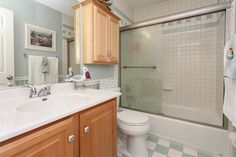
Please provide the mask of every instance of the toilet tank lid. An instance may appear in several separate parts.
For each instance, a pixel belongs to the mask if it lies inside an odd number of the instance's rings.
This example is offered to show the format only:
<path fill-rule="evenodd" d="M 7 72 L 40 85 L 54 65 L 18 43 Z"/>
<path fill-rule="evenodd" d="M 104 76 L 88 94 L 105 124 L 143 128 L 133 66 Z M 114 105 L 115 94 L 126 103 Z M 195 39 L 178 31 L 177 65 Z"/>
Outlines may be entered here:
<path fill-rule="evenodd" d="M 119 121 L 123 121 L 125 123 L 136 124 L 140 124 L 147 123 L 149 121 L 149 117 L 141 114 L 140 113 L 136 113 L 131 111 L 121 111 L 123 112 L 119 112 L 117 116 L 117 117 Z"/>

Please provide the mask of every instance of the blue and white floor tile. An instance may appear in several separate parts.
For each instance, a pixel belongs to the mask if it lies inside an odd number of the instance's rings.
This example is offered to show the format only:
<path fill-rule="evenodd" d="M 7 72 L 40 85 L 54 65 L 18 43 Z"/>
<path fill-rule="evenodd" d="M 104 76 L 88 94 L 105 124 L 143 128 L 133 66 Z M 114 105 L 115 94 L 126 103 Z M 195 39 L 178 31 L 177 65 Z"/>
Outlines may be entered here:
<path fill-rule="evenodd" d="M 146 139 L 148 150 L 148 157 L 219 157 L 218 155 L 200 150 L 191 148 L 180 143 L 172 141 L 170 141 L 160 138 L 157 136 L 150 134 L 149 133 Z M 118 157 L 127 157 L 127 155 L 123 154 L 118 154 Z"/>

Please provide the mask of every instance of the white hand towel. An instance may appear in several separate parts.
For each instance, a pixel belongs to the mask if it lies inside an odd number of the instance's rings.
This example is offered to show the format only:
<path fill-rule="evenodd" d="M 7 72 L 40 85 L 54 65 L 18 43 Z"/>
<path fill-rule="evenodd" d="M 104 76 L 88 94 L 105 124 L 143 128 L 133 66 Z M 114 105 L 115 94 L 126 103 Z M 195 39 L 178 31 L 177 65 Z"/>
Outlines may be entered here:
<path fill-rule="evenodd" d="M 56 57 L 48 57 L 49 69 L 49 73 L 46 74 L 46 83 L 58 83 L 58 58 Z"/>
<path fill-rule="evenodd" d="M 224 101 L 223 112 L 228 119 L 232 122 L 233 126 L 235 126 L 236 128 L 236 79 L 229 78 L 225 77 L 225 94 Z"/>
<path fill-rule="evenodd" d="M 28 59 L 28 83 L 35 85 L 42 84 L 44 83 L 44 75 L 41 71 L 41 65 L 42 57 L 40 56 L 30 56 L 29 54 Z"/>
<path fill-rule="evenodd" d="M 224 82 L 225 80 L 225 95 L 224 99 L 223 112 L 227 118 L 231 121 L 232 121 L 233 126 L 235 126 L 236 128 L 236 78 L 225 75 Z M 234 42 L 236 42 L 235 37 L 236 37 L 234 34 L 234 37 L 226 43 L 224 51 L 224 60 L 225 72 L 228 71 L 228 68 L 225 67 L 229 66 L 229 61 L 226 57 L 227 51 L 230 49 L 228 48 L 233 48 L 236 53 L 236 47 Z M 233 40 L 233 44 L 232 42 Z M 236 57 L 235 55 L 234 57 Z"/>
<path fill-rule="evenodd" d="M 236 35 L 233 35 L 232 37 L 227 43 L 224 50 L 225 56 L 224 55 L 225 60 L 223 61 L 225 61 L 225 65 L 224 76 L 236 79 Z M 227 53 L 228 52 L 230 48 L 232 48 L 234 52 L 233 58 L 228 59 L 227 56 L 228 56 Z"/>

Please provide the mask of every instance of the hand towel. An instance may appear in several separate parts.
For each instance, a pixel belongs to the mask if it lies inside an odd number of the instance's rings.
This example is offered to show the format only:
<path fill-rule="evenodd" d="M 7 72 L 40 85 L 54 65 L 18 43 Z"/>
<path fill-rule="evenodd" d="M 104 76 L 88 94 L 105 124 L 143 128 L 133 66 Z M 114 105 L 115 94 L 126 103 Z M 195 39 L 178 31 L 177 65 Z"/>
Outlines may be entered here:
<path fill-rule="evenodd" d="M 232 78 L 235 78 L 236 80 L 236 35 L 233 35 L 232 37 L 227 43 L 224 50 L 225 52 L 224 51 L 225 57 L 224 55 L 225 61 L 225 67 L 224 76 Z M 228 57 L 227 59 L 228 53 L 230 50 L 231 49 L 232 49 L 234 54 L 232 58 Z"/>
<path fill-rule="evenodd" d="M 226 43 L 224 51 L 224 57 L 225 75 L 224 79 L 225 85 L 225 94 L 224 99 L 223 112 L 226 117 L 232 122 L 233 126 L 235 126 L 236 128 L 236 56 L 233 57 L 233 59 L 228 59 L 227 56 L 228 50 L 232 47 L 235 52 L 236 50 L 236 43 L 235 45 L 236 39 L 235 41 L 236 37 L 234 34 L 233 38 L 232 38 Z"/>
<path fill-rule="evenodd" d="M 35 85 L 36 83 L 36 85 L 43 84 L 44 82 L 44 75 L 41 71 L 41 65 L 42 57 L 40 56 L 33 56 L 29 55 L 28 58 L 28 83 Z"/>
<path fill-rule="evenodd" d="M 225 80 L 225 94 L 224 101 L 223 112 L 227 118 L 231 121 L 234 127 L 236 127 L 236 79 L 233 79 L 225 77 L 224 82 Z"/>
<path fill-rule="evenodd" d="M 46 73 L 46 83 L 58 83 L 58 58 L 56 57 L 48 57 L 49 69 L 50 69 L 49 73 Z"/>
<path fill-rule="evenodd" d="M 41 66 L 41 72 L 44 73 L 49 73 L 49 69 L 48 58 L 45 56 L 42 57 Z"/>

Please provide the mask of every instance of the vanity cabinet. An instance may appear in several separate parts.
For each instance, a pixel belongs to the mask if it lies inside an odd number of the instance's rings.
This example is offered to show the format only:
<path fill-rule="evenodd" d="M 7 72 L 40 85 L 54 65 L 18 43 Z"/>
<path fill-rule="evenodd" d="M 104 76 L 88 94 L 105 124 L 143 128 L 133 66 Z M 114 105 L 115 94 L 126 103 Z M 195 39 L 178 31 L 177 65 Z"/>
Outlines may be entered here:
<path fill-rule="evenodd" d="M 0 157 L 55 157 L 77 157 L 78 151 L 78 135 L 76 135 L 78 128 L 76 123 L 78 118 L 76 116 L 72 116 L 63 120 L 50 125 L 39 129 L 30 133 L 25 134 L 15 138 L 0 145 Z"/>
<path fill-rule="evenodd" d="M 13 138 L 4 142 L 0 143 L 0 157 L 117 157 L 117 145 L 116 141 L 117 135 L 116 116 L 117 112 L 116 101 L 115 99 L 111 100 L 75 114 L 66 118 L 62 119 L 19 136 Z"/>
<path fill-rule="evenodd" d="M 82 3 L 83 17 L 83 60 L 85 64 L 119 64 L 119 18 L 115 15 L 102 4 L 96 0 L 86 0 Z M 80 10 L 79 5 L 74 5 L 75 19 L 75 36 L 77 63 L 79 63 L 80 57 L 79 51 L 80 47 Z"/>
<path fill-rule="evenodd" d="M 80 147 L 80 157 L 116 157 L 117 155 L 117 145 L 116 140 L 117 136 L 116 115 L 117 114 L 116 107 L 116 102 L 117 101 L 113 100 L 107 102 L 102 105 L 90 110 L 80 114 Z"/>

